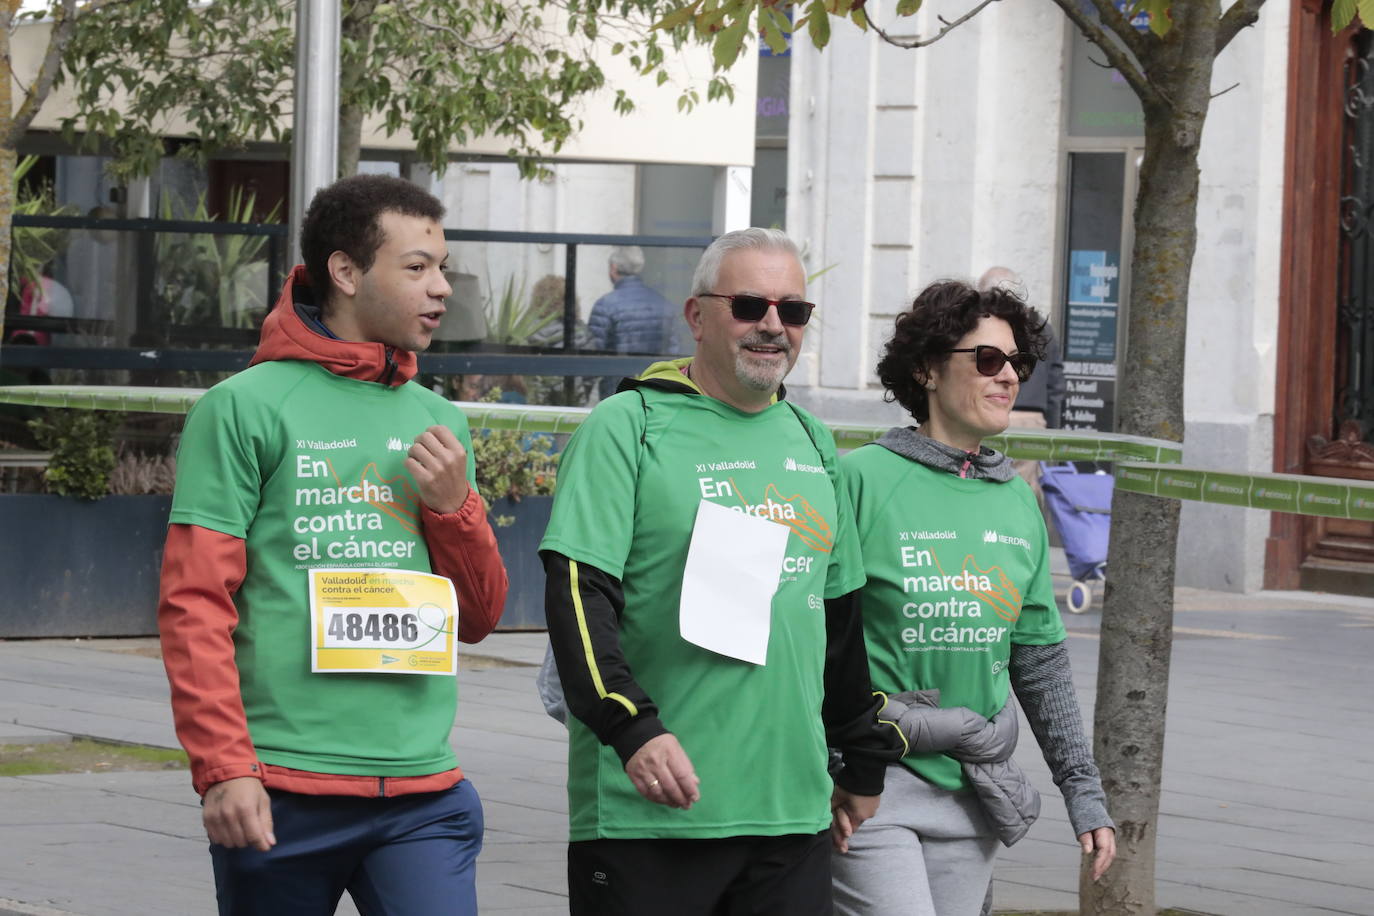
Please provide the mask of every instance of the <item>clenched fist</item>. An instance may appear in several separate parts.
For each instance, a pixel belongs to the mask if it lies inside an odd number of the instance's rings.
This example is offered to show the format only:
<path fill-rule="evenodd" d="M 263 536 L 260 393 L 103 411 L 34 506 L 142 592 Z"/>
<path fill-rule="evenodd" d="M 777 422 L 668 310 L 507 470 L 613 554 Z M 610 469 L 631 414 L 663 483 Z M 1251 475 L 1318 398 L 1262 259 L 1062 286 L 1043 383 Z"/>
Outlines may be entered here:
<path fill-rule="evenodd" d="M 467 478 L 467 453 L 452 430 L 443 425 L 433 425 L 419 436 L 409 450 L 405 465 L 417 485 L 422 502 L 437 514 L 448 514 L 458 511 L 466 500 L 470 489 Z"/>

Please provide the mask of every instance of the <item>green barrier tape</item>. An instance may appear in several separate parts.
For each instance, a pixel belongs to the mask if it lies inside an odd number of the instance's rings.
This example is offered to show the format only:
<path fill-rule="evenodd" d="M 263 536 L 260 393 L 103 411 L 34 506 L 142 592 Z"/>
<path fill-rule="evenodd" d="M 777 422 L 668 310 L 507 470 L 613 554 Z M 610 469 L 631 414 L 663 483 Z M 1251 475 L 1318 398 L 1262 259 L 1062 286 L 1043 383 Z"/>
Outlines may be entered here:
<path fill-rule="evenodd" d="M 986 446 L 1002 451 L 1013 458 L 1048 461 L 1129 461 L 1173 464 L 1182 461 L 1182 447 L 1176 442 L 1090 431 L 1013 429 L 982 440 Z M 838 447 L 845 449 L 855 448 L 879 437 L 887 429 L 843 424 L 828 424 L 834 433 Z"/>
<path fill-rule="evenodd" d="M 42 407 L 164 413 L 186 413 L 197 399 L 205 393 L 205 389 L 179 389 L 125 386 L 0 386 L 0 402 Z M 464 412 L 473 428 L 556 434 L 572 432 L 589 412 L 589 408 L 538 406 L 498 403 L 454 402 Z"/>
<path fill-rule="evenodd" d="M 1296 514 L 1374 521 L 1374 482 L 1295 475 L 1264 473 L 1241 474 L 1189 468 L 1168 464 L 1119 464 L 1115 470 L 1116 486 L 1120 489 L 1148 495 L 1184 499 Z"/>
<path fill-rule="evenodd" d="M 1012 430 L 984 441 L 1016 458 L 1058 461 L 1070 460 L 1115 461 L 1116 485 L 1121 489 L 1150 495 L 1290 513 L 1374 521 L 1374 483 L 1295 475 L 1209 471 L 1180 467 L 1181 445 L 1172 442 L 1085 431 L 1042 430 Z M 0 402 L 49 407 L 172 413 L 184 413 L 205 390 L 106 386 L 0 386 Z M 587 408 L 535 406 L 514 404 L 455 402 L 464 412 L 473 428 L 549 434 L 571 433 L 591 411 Z M 830 425 L 840 448 L 854 448 L 879 437 L 886 428 L 841 424 Z"/>
<path fill-rule="evenodd" d="M 96 410 L 111 410 L 162 413 L 185 413 L 196 400 L 204 393 L 205 389 L 122 386 L 0 386 L 0 402 L 32 406 Z"/>
<path fill-rule="evenodd" d="M 988 446 L 1001 450 L 1014 458 L 1053 461 L 1136 461 L 1174 463 L 1181 461 L 1181 447 L 1174 442 L 1087 431 L 1017 429 L 984 440 Z M 205 390 L 104 386 L 0 386 L 0 401 L 36 406 L 174 413 L 184 413 Z M 473 428 L 549 434 L 571 433 L 591 410 L 587 408 L 538 406 L 479 402 L 455 402 L 464 412 Z M 879 438 L 888 427 L 830 424 L 839 449 L 855 448 Z"/>

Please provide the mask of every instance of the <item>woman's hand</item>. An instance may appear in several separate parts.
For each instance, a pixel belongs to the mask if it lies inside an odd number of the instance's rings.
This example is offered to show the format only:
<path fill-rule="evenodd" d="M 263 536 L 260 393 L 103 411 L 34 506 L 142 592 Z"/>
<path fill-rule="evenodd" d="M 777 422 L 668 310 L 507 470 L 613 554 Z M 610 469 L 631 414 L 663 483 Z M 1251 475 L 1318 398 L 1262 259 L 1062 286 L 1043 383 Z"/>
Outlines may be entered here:
<path fill-rule="evenodd" d="M 1110 827 L 1101 827 L 1078 836 L 1083 855 L 1093 857 L 1091 873 L 1092 880 L 1096 882 L 1111 865 L 1115 857 L 1115 830 Z"/>

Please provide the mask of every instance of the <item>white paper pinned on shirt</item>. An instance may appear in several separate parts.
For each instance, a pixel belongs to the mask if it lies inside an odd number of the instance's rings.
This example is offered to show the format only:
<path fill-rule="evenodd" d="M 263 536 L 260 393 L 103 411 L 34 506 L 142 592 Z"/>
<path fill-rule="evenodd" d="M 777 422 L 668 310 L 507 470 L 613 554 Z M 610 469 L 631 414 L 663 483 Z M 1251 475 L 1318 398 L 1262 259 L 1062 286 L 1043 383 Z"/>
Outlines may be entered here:
<path fill-rule="evenodd" d="M 771 619 L 772 600 L 779 584 L 790 529 L 786 526 L 703 500 L 699 505 L 684 572 L 679 619 L 681 636 L 687 641 L 720 654 L 761 665 L 766 662 Z"/>

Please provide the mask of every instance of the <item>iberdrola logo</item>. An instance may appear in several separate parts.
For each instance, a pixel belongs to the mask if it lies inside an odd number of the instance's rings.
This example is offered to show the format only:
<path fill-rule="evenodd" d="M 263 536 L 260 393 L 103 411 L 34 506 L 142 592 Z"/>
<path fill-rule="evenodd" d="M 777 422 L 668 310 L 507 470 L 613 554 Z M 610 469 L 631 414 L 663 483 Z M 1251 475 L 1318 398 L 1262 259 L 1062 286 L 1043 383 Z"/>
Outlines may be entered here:
<path fill-rule="evenodd" d="M 821 465 L 810 464 L 798 461 L 792 457 L 788 457 L 784 459 L 784 470 L 794 472 L 800 472 L 822 474 L 826 473 L 825 468 Z"/>

